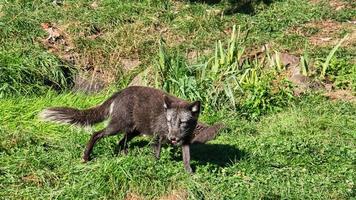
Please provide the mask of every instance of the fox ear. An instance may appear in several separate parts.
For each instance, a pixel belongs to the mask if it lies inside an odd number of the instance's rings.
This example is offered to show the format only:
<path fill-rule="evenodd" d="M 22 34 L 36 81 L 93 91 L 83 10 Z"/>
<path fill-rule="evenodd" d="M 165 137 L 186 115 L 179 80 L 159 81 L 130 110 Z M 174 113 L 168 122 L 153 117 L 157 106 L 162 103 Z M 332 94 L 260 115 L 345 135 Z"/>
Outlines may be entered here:
<path fill-rule="evenodd" d="M 189 110 L 193 113 L 199 113 L 200 111 L 200 106 L 201 102 L 200 101 L 196 101 L 194 102 L 189 105 Z"/>
<path fill-rule="evenodd" d="M 164 101 L 164 104 L 163 105 L 165 109 L 169 109 L 171 106 L 172 101 L 171 100 L 168 96 L 164 95 L 164 99 L 163 97 Z"/>

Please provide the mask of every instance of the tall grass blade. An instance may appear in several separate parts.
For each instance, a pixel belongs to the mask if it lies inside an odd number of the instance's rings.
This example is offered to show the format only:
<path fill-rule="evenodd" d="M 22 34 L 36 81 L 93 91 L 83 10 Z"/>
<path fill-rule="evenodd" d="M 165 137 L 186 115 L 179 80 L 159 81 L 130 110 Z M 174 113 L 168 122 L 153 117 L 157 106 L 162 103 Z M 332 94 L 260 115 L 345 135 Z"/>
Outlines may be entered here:
<path fill-rule="evenodd" d="M 325 62 L 322 65 L 322 69 L 321 73 L 320 78 L 324 79 L 326 74 L 326 72 L 329 66 L 329 64 L 331 60 L 335 53 L 341 45 L 348 37 L 349 36 L 348 34 L 344 36 L 332 50 L 328 55 Z"/>

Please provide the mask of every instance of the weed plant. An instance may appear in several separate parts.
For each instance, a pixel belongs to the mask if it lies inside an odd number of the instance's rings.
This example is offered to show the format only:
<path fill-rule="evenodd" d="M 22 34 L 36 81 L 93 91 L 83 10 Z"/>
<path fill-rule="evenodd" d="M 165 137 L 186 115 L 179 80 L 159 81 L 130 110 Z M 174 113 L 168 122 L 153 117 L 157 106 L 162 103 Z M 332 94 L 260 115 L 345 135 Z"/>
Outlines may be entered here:
<path fill-rule="evenodd" d="M 225 48 L 222 42 L 218 41 L 215 46 L 215 54 L 202 64 L 189 65 L 184 58 L 177 53 L 170 53 L 166 50 L 163 39 L 160 40 L 159 57 L 158 61 L 154 69 L 154 83 L 156 87 L 162 88 L 168 92 L 187 99 L 200 99 L 208 106 L 218 110 L 223 108 L 227 108 L 234 111 L 238 111 L 244 116 L 255 119 L 261 115 L 268 113 L 290 104 L 293 100 L 291 84 L 279 74 L 285 69 L 267 52 L 262 58 L 256 59 L 251 59 L 244 56 L 245 48 L 243 45 L 244 41 L 241 31 L 234 26 L 231 36 L 227 43 Z"/>

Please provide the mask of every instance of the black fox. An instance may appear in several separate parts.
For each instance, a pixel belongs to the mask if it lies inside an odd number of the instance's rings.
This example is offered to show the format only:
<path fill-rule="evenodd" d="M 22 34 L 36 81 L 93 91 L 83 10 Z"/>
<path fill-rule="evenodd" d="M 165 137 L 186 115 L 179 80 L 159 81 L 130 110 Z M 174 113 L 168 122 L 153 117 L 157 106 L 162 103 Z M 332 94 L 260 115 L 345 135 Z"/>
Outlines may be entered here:
<path fill-rule="evenodd" d="M 43 110 L 40 114 L 41 118 L 45 120 L 71 124 L 86 125 L 91 125 L 109 119 L 107 127 L 97 132 L 93 133 L 86 147 L 83 157 L 84 162 L 88 161 L 94 145 L 98 140 L 106 136 L 115 135 L 121 132 L 125 132 L 124 136 L 117 145 L 116 152 L 123 151 L 127 153 L 128 146 L 127 143 L 135 137 L 141 135 L 151 135 L 154 137 L 153 142 L 155 157 L 159 160 L 161 146 L 163 142 L 168 142 L 176 146 L 182 146 L 182 150 L 184 166 L 187 172 L 192 172 L 190 164 L 190 144 L 195 143 L 204 143 L 213 138 L 222 126 L 221 124 L 208 126 L 197 122 L 200 112 L 200 101 L 196 101 L 191 103 L 168 94 L 160 90 L 148 87 L 138 86 L 132 86 L 116 93 L 100 105 L 84 110 L 79 110 L 74 108 L 62 107 L 54 107 Z"/>

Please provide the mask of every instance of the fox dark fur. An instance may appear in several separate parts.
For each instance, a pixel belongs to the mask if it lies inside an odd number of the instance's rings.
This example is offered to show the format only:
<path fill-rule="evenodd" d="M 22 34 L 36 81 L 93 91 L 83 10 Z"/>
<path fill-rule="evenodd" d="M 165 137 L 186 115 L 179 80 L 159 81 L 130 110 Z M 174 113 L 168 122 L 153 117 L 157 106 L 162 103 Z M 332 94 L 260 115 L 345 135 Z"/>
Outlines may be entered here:
<path fill-rule="evenodd" d="M 127 143 L 135 137 L 141 135 L 150 135 L 154 137 L 153 146 L 156 158 L 159 159 L 161 146 L 162 142 L 168 142 L 177 146 L 182 146 L 182 150 L 184 166 L 188 172 L 192 172 L 190 165 L 190 144 L 197 143 L 204 143 L 214 138 L 219 130 L 223 127 L 220 123 L 211 127 L 201 123 L 197 123 L 200 111 L 200 102 L 198 101 L 191 103 L 168 94 L 160 90 L 148 87 L 136 86 L 132 86 L 116 93 L 100 105 L 84 110 L 79 110 L 74 108 L 62 107 L 55 107 L 46 109 L 39 115 L 45 120 L 71 124 L 86 125 L 91 125 L 109 119 L 108 127 L 92 134 L 84 152 L 83 159 L 86 163 L 90 158 L 90 155 L 95 144 L 98 140 L 104 137 L 117 134 L 121 132 L 125 133 L 123 139 L 117 144 L 117 152 L 122 151 L 127 152 Z"/>

